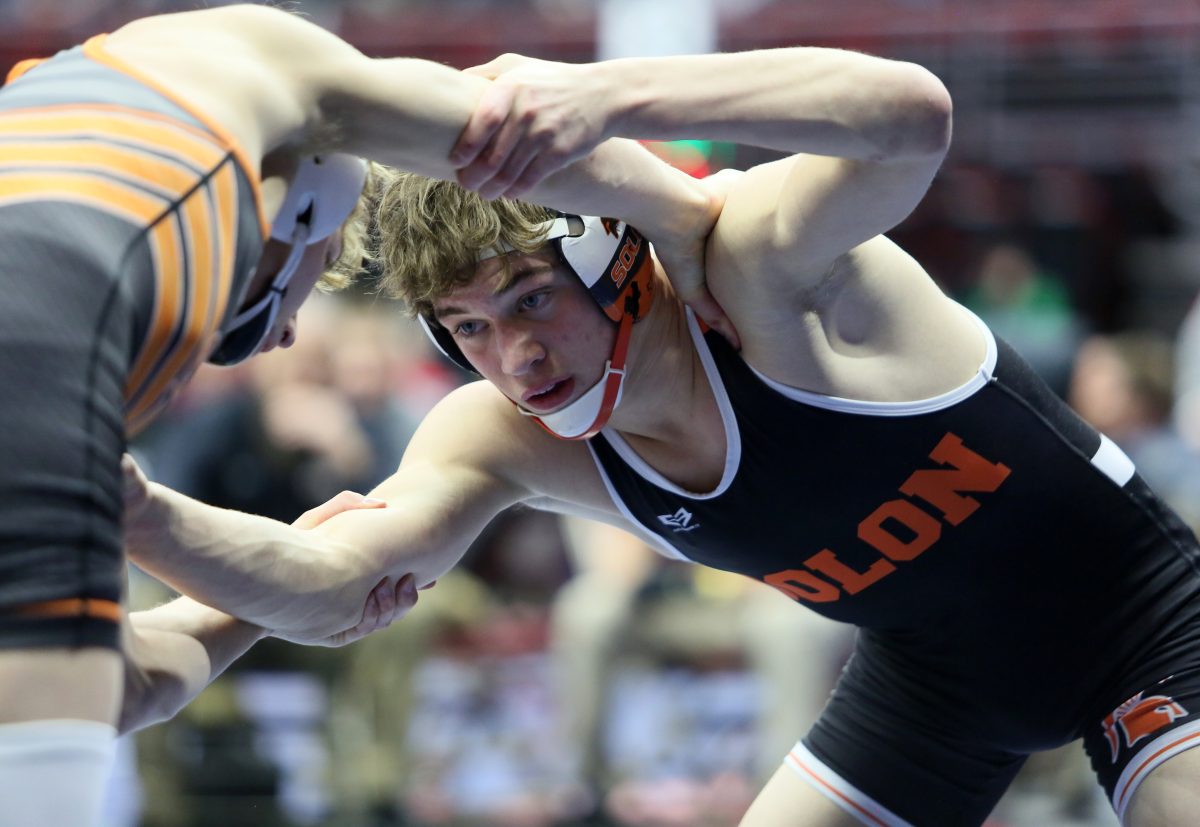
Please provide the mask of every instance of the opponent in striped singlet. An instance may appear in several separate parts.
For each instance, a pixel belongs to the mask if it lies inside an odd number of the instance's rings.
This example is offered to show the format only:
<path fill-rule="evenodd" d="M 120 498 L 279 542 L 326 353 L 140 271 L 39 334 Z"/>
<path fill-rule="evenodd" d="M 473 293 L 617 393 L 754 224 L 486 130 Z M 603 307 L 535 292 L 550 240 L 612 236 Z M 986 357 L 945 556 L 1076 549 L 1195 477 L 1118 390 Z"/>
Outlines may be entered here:
<path fill-rule="evenodd" d="M 242 301 L 266 236 L 255 169 L 225 132 L 105 53 L 102 36 L 49 60 L 18 65 L 0 92 L 0 382 L 5 398 L 0 411 L 0 593 L 0 647 L 116 645 L 123 566 L 119 526 L 121 513 L 119 462 L 128 435 L 146 424 L 205 360 Z"/>

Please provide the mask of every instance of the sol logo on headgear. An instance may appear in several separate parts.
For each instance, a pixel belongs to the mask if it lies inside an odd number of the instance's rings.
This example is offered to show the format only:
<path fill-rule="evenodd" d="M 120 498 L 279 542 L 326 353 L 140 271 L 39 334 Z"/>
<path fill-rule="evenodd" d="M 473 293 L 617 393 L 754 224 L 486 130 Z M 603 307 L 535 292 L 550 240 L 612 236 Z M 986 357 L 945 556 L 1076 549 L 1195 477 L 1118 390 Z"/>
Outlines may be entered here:
<path fill-rule="evenodd" d="M 1103 721 L 1104 731 L 1112 752 L 1112 762 L 1117 763 L 1123 734 L 1124 745 L 1131 748 L 1134 744 L 1189 713 L 1184 707 L 1169 696 L 1157 695 L 1146 697 L 1140 692 L 1116 708 Z"/>
<path fill-rule="evenodd" d="M 610 270 L 609 276 L 619 290 L 623 285 L 637 261 L 638 254 L 641 250 L 642 242 L 640 235 L 632 233 L 625 240 L 621 249 L 616 257 Z"/>

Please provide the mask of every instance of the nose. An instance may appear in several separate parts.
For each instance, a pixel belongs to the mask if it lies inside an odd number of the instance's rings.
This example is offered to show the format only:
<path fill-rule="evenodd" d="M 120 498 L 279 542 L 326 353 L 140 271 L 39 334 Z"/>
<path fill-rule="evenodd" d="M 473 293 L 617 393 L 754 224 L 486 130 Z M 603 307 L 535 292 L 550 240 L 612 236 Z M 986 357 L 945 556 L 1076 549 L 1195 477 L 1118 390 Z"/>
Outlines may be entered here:
<path fill-rule="evenodd" d="M 545 351 L 528 327 L 521 325 L 510 325 L 502 327 L 498 325 L 496 338 L 501 369 L 505 375 L 521 376 L 541 362 L 545 356 Z"/>

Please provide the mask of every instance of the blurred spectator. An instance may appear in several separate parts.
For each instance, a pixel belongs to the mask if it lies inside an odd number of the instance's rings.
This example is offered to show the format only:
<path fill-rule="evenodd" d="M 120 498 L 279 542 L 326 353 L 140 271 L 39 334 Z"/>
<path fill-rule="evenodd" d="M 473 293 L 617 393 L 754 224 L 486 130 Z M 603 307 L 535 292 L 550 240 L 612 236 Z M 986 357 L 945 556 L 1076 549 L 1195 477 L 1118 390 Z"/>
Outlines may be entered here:
<path fill-rule="evenodd" d="M 998 243 L 984 254 L 973 286 L 964 297 L 964 303 L 976 313 L 996 335 L 1010 343 L 1029 363 L 1042 379 L 1061 396 L 1065 394 L 1070 377 L 1072 360 L 1082 334 L 1082 327 L 1069 302 L 1065 288 L 1055 276 L 1040 269 L 1027 251 L 1011 243 Z"/>
<path fill-rule="evenodd" d="M 1173 350 L 1170 341 L 1154 332 L 1138 331 L 1105 336 L 1090 336 L 1079 349 L 1071 384 L 1068 401 L 1085 420 L 1114 440 L 1130 457 L 1145 480 L 1193 528 L 1200 528 L 1200 452 L 1184 438 L 1173 417 L 1174 393 L 1174 371 Z"/>
<path fill-rule="evenodd" d="M 287 351 L 270 352 L 247 364 L 250 381 L 199 408 L 171 417 L 170 433 L 157 435 L 149 471 L 161 483 L 207 503 L 288 521 L 344 489 L 367 490 L 383 477 L 375 475 L 376 464 L 394 469 L 411 426 L 397 420 L 394 424 L 405 432 L 394 436 L 377 427 L 381 444 L 375 445 L 351 400 L 334 385 L 332 370 L 336 349 L 335 312 L 330 301 L 312 301 L 300 314 L 296 344 Z"/>

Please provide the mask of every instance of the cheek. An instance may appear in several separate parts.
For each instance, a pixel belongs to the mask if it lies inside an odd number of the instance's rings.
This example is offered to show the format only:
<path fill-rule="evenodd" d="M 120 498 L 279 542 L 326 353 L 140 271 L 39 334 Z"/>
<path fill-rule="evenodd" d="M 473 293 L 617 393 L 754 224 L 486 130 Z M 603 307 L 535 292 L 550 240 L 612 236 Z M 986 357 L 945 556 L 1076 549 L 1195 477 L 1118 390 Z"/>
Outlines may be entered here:
<path fill-rule="evenodd" d="M 594 308 L 588 308 L 588 323 L 573 326 L 567 331 L 565 340 L 570 350 L 578 358 L 595 363 L 597 372 L 602 371 L 605 360 L 610 357 L 616 339 L 617 327 L 601 314 L 597 313 Z"/>

